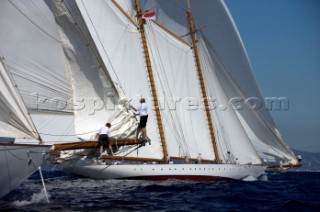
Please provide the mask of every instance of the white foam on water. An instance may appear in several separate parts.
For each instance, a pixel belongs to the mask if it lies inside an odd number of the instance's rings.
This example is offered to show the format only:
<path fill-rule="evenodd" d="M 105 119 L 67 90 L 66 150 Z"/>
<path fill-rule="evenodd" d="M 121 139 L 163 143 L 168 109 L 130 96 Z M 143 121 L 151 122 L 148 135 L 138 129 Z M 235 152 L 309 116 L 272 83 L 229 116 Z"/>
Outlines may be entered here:
<path fill-rule="evenodd" d="M 248 182 L 253 181 L 257 181 L 257 178 L 254 177 L 250 175 L 242 179 L 242 181 L 250 181 Z"/>
<path fill-rule="evenodd" d="M 43 189 L 38 193 L 34 193 L 31 198 L 31 200 L 21 200 L 23 201 L 18 200 L 13 202 L 12 205 L 17 206 L 22 206 L 38 203 L 47 203 L 47 201 L 44 189 Z M 48 198 L 50 198 L 50 196 L 48 193 Z"/>
<path fill-rule="evenodd" d="M 261 181 L 268 181 L 268 176 L 265 174 L 259 177 L 260 182 Z"/>

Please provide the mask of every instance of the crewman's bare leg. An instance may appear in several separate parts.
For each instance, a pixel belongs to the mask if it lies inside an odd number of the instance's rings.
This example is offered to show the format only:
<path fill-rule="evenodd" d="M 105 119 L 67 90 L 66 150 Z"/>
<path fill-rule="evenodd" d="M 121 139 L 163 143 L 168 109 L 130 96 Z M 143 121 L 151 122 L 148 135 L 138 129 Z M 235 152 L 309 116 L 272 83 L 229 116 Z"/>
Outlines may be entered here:
<path fill-rule="evenodd" d="M 109 148 L 112 155 L 113 155 L 113 152 L 111 144 L 109 144 Z"/>
<path fill-rule="evenodd" d="M 100 146 L 100 155 L 102 155 L 103 151 L 103 146 Z"/>

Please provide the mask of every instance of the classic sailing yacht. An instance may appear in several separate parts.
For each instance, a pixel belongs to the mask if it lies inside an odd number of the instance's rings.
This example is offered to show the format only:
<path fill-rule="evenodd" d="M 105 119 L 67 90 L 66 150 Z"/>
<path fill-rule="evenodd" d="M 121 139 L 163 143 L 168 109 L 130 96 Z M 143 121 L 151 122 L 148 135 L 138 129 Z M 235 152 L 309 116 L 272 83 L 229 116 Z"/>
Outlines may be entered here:
<path fill-rule="evenodd" d="M 262 159 L 275 164 L 282 160 L 297 164 L 295 157 L 283 140 L 263 102 L 260 110 L 247 109 L 237 110 L 239 106 L 246 106 L 238 98 L 246 99 L 252 96 L 263 99 L 255 80 L 241 40 L 227 8 L 222 0 L 173 1 L 148 1 L 142 10 L 139 1 L 123 0 L 103 0 L 87 1 L 81 0 L 47 1 L 41 0 L 24 2 L 9 0 L 1 2 L 0 26 L 5 30 L 0 33 L 0 48 L 7 62 L 8 66 L 39 133 L 45 142 L 54 143 L 55 150 L 52 154 L 59 157 L 54 162 L 61 162 L 67 171 L 84 176 L 101 179 L 117 178 L 124 179 L 151 179 L 160 180 L 173 178 L 198 180 L 241 179 L 251 176 L 257 178 L 263 174 L 266 166 L 262 164 Z M 137 120 L 128 105 L 138 106 L 136 102 L 142 97 L 146 98 L 149 116 L 147 127 L 151 145 L 143 145 L 139 139 L 135 139 Z M 99 159 L 97 144 L 94 138 L 98 129 L 107 122 L 111 122 L 114 151 L 114 156 L 104 156 L 104 161 Z M 147 20 L 149 10 L 156 14 L 151 20 Z M 167 154 L 172 159 L 171 164 L 164 164 Z M 202 158 L 201 164 L 195 163 L 200 153 Z M 56 144 L 63 141 L 72 141 L 65 144 Z"/>
<path fill-rule="evenodd" d="M 237 109 L 237 105 L 230 104 L 230 99 L 235 97 L 245 99 L 252 96 L 263 99 L 255 80 L 242 43 L 231 17 L 223 1 L 155 1 L 148 1 L 143 12 L 138 1 L 101 1 L 92 2 L 82 1 L 66 1 L 53 4 L 55 14 L 65 50 L 69 55 L 68 60 L 73 80 L 73 90 L 83 89 L 83 92 L 73 93 L 78 97 L 93 97 L 89 91 L 94 73 L 78 66 L 84 57 L 78 50 L 87 43 L 99 66 L 105 81 L 94 80 L 94 87 L 101 85 L 95 92 L 104 91 L 104 99 L 114 89 L 112 95 L 118 114 L 111 118 L 111 112 L 106 109 L 97 111 L 100 115 L 95 115 L 82 111 L 75 111 L 75 130 L 83 140 L 90 140 L 90 135 L 84 133 L 98 128 L 98 120 L 103 117 L 117 127 L 113 128 L 113 138 L 134 138 L 135 126 L 131 111 L 126 110 L 129 103 L 142 97 L 146 98 L 149 107 L 148 134 L 153 144 L 144 146 L 124 145 L 115 141 L 114 156 L 104 156 L 107 164 L 101 164 L 87 152 L 63 152 L 58 159 L 63 159 L 68 166 L 64 170 L 84 176 L 101 179 L 117 178 L 124 179 L 172 179 L 214 180 L 227 178 L 242 179 L 248 176 L 258 177 L 264 174 L 265 167 L 260 159 L 265 159 L 270 163 L 278 163 L 281 159 L 297 165 L 294 155 L 284 142 L 267 110 Z M 78 143 L 71 145 L 54 146 L 58 149 L 83 148 L 85 144 Z M 153 21 L 142 18 L 150 10 L 156 10 L 157 18 Z M 196 30 L 192 16 L 196 17 L 198 25 L 204 29 Z M 194 164 L 199 153 L 202 155 L 202 164 Z M 163 164 L 167 155 L 173 160 L 173 164 Z M 205 13 L 206 20 L 200 18 Z M 119 126 L 128 126 L 120 130 Z"/>

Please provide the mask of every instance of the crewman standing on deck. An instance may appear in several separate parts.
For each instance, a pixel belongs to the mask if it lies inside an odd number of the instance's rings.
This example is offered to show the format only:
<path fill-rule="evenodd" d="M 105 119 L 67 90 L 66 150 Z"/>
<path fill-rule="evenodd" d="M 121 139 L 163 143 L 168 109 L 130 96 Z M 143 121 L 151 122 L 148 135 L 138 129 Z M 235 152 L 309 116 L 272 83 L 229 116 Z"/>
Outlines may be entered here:
<path fill-rule="evenodd" d="M 147 134 L 146 126 L 148 118 L 147 106 L 144 98 L 141 98 L 140 100 L 140 104 L 137 109 L 131 106 L 132 109 L 135 110 L 136 114 L 138 114 L 140 117 L 140 122 L 138 127 L 142 132 L 143 136 L 143 140 L 145 141 L 149 141 L 149 137 L 148 139 Z"/>
<path fill-rule="evenodd" d="M 99 133 L 99 138 L 98 140 L 100 148 L 100 156 L 102 156 L 103 152 L 103 148 L 109 147 L 111 155 L 113 155 L 112 147 L 110 143 L 110 132 L 111 124 L 107 122 L 105 126 L 100 128 Z"/>

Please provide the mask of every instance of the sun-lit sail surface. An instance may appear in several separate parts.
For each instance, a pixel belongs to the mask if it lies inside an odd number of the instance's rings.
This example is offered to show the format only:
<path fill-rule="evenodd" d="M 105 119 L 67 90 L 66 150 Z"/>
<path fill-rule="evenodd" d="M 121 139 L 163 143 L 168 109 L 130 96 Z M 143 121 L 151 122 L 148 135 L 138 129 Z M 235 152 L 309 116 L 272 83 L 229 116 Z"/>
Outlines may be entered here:
<path fill-rule="evenodd" d="M 202 103 L 202 99 L 200 95 L 200 87 L 197 74 L 192 50 L 190 46 L 183 43 L 179 40 L 169 34 L 154 23 L 150 21 L 146 25 L 146 33 L 148 37 L 148 43 L 150 51 L 150 56 L 160 100 L 162 105 L 161 112 L 162 118 L 165 128 L 165 134 L 167 142 L 168 151 L 171 156 L 177 156 L 182 157 L 186 156 L 196 158 L 200 152 L 204 159 L 215 159 L 212 145 L 208 131 L 207 121 Z"/>
<path fill-rule="evenodd" d="M 247 109 L 241 110 L 236 110 L 237 115 L 256 150 L 261 158 L 265 159 L 270 162 L 277 162 L 284 161 L 293 163 L 297 162 L 294 155 L 290 149 L 285 143 L 264 102 L 264 98 L 256 81 L 247 55 L 242 40 L 231 16 L 223 0 L 198 0 L 200 1 L 191 0 L 192 13 L 197 27 L 201 32 L 205 38 L 205 45 L 208 49 L 208 53 L 213 63 L 221 68 L 214 70 L 219 80 L 224 82 L 221 85 L 225 92 L 229 101 L 232 103 L 240 104 Z M 146 2 L 145 8 L 151 8 L 156 5 L 157 16 L 157 20 L 171 30 L 183 38 L 187 40 L 188 29 L 186 19 L 180 15 L 186 10 L 186 5 L 184 1 L 160 1 L 152 0 Z M 246 104 L 231 100 L 235 98 L 244 100 L 243 102 L 249 98 L 253 98 L 258 99 L 261 104 L 260 110 L 250 110 Z M 228 108 L 234 107 L 228 104 Z"/>
<path fill-rule="evenodd" d="M 139 157 L 147 157 L 162 158 L 163 156 L 161 149 L 158 130 L 156 124 L 156 120 L 151 99 L 152 98 L 148 83 L 148 79 L 146 74 L 145 63 L 142 53 L 142 47 L 139 38 L 139 32 L 130 20 L 119 10 L 115 4 L 110 1 L 99 1 L 93 2 L 77 1 L 78 6 L 95 43 L 112 79 L 116 84 L 117 88 L 124 92 L 126 99 L 123 101 L 129 101 L 134 107 L 138 107 L 138 102 L 141 97 L 145 97 L 149 108 L 148 129 L 148 136 L 152 141 L 152 145 L 139 150 Z M 127 156 L 136 156 L 136 152 L 135 152 Z M 95 12 L 98 10 L 100 11 L 99 15 Z"/>

